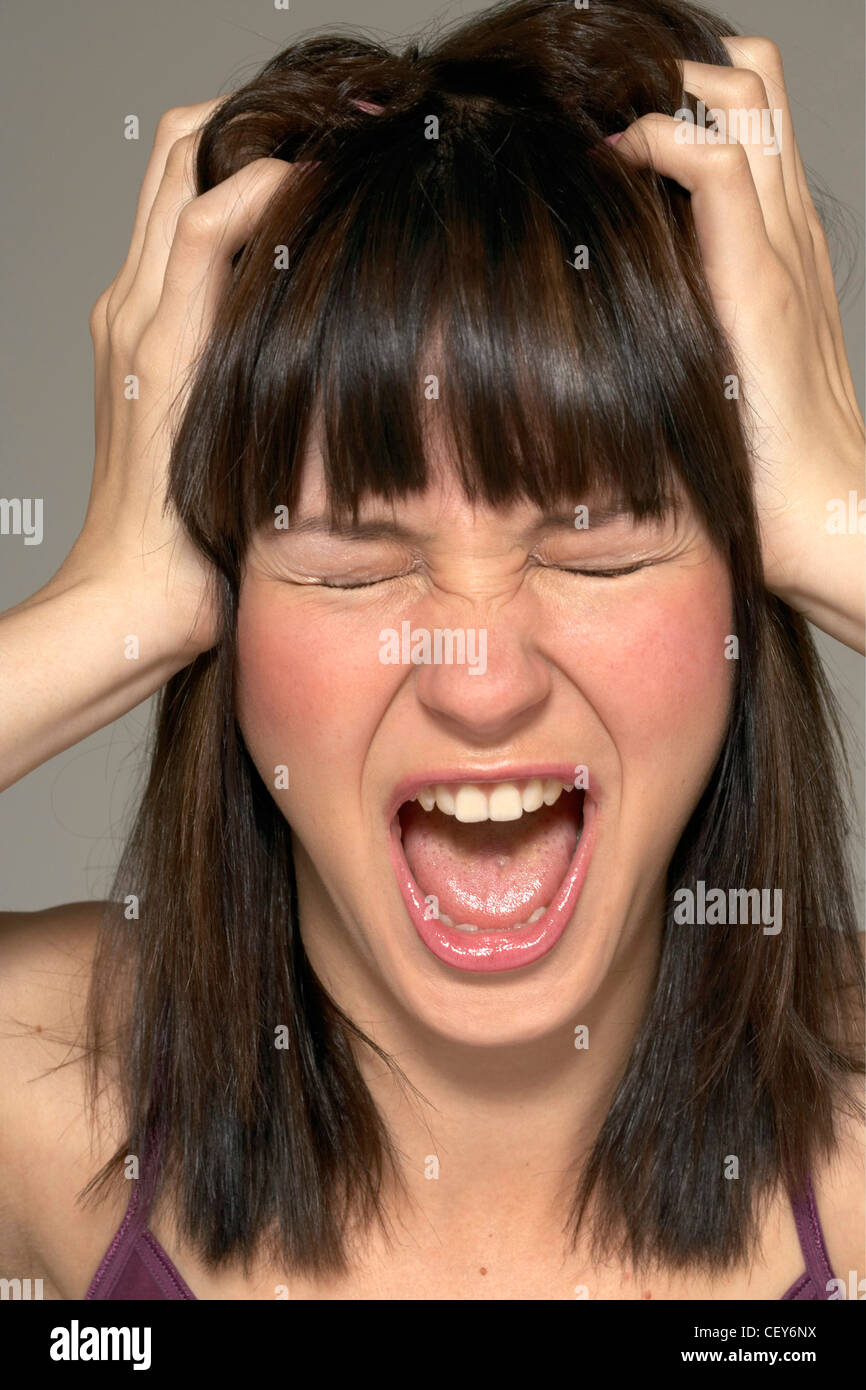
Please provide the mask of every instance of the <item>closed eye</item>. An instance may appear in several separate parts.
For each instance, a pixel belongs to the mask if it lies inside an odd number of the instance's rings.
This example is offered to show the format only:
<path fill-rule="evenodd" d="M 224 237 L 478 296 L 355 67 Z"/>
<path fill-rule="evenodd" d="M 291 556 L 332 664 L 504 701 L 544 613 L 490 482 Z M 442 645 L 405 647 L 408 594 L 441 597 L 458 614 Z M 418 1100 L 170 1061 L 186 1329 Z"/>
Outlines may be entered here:
<path fill-rule="evenodd" d="M 625 567 L 610 569 L 584 569 L 558 565 L 545 565 L 544 568 L 550 568 L 574 575 L 611 579 L 631 574 L 647 566 L 649 562 L 643 561 Z"/>
<path fill-rule="evenodd" d="M 642 561 L 625 567 L 606 569 L 586 569 L 546 564 L 542 568 L 553 569 L 579 576 L 611 579 L 631 574 L 647 566 L 648 562 Z M 400 574 L 384 577 L 376 580 L 340 583 L 322 580 L 318 581 L 322 587 L 341 590 L 355 590 L 373 587 L 406 577 L 407 571 Z"/>
<path fill-rule="evenodd" d="M 353 590 L 369 588 L 386 583 L 391 582 L 396 579 L 405 577 L 405 573 L 400 575 L 388 576 L 383 578 L 374 580 L 360 582 L 338 583 L 322 580 L 319 581 L 320 586 L 340 590 Z"/>
<path fill-rule="evenodd" d="M 614 568 L 580 568 L 569 566 L 551 564 L 535 558 L 537 566 L 544 569 L 560 571 L 577 576 L 606 579 L 612 579 L 632 574 L 653 562 L 644 560 L 625 566 Z M 352 591 L 372 588 L 410 577 L 418 568 L 417 564 L 410 569 L 371 580 L 342 582 L 331 579 L 317 578 L 305 581 L 309 585 L 342 591 Z"/>
<path fill-rule="evenodd" d="M 395 573 L 367 580 L 341 580 L 318 578 L 313 582 L 322 587 L 338 590 L 357 590 L 370 588 L 407 579 L 419 572 L 421 567 L 420 562 L 416 561 L 408 568 L 402 569 Z"/>

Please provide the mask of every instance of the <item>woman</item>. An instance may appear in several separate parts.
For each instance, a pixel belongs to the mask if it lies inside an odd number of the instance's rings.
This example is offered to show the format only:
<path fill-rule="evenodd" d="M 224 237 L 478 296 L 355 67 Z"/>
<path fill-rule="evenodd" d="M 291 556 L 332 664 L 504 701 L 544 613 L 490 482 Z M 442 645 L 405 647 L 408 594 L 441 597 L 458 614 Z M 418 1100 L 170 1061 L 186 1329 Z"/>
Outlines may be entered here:
<path fill-rule="evenodd" d="M 675 0 L 515 0 L 403 55 L 344 37 L 294 44 L 229 99 L 169 112 L 160 122 L 125 266 L 94 307 L 97 455 L 87 521 L 57 577 L 2 618 L 5 785 L 163 687 L 147 786 L 111 900 L 7 917 L 3 934 L 4 1166 L 12 1174 L 7 1264 L 39 1274 L 53 1298 L 827 1299 L 861 1262 L 856 1206 L 863 1184 L 860 1030 L 862 983 L 833 712 L 805 619 L 863 652 L 862 537 L 827 529 L 827 503 L 860 487 L 863 429 L 847 362 L 825 238 L 804 181 L 777 48 Z M 699 106 L 760 119 L 719 141 Z"/>

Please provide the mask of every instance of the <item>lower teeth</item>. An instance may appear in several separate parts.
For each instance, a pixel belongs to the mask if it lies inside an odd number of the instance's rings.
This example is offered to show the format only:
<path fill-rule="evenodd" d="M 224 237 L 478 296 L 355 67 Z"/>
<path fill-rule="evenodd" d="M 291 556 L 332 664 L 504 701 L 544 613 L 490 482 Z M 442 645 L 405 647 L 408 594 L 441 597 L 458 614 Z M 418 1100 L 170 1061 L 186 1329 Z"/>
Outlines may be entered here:
<path fill-rule="evenodd" d="M 498 930 L 503 931 L 516 930 L 534 923 L 542 918 L 548 910 L 548 906 L 541 906 L 533 912 L 527 922 L 517 923 L 510 927 L 490 928 L 479 928 L 478 926 L 466 923 L 462 924 L 455 924 L 451 918 L 445 913 L 439 913 L 438 920 L 447 927 L 460 931 L 474 933 L 480 930 Z"/>

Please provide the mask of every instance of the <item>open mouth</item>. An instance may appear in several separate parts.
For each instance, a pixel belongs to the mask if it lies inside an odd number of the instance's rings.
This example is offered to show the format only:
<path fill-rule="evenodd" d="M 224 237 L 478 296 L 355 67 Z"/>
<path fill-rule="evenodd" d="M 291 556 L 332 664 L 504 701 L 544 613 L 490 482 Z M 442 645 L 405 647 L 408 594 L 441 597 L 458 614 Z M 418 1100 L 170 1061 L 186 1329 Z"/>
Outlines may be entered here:
<path fill-rule="evenodd" d="M 403 898 L 421 940 L 439 959 L 463 969 L 487 971 L 517 968 L 537 959 L 555 945 L 572 914 L 586 871 L 591 847 L 594 803 L 592 795 L 551 770 L 549 774 L 494 781 L 434 781 L 414 788 L 399 805 L 391 825 L 392 858 Z"/>

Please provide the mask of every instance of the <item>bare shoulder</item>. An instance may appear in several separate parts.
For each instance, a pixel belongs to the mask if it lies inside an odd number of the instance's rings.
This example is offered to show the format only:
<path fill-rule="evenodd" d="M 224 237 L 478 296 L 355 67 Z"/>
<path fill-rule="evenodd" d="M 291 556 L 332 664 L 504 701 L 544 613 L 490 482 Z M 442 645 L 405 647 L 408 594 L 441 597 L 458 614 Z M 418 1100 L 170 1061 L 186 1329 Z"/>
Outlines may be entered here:
<path fill-rule="evenodd" d="M 80 1189 L 92 1174 L 98 1153 L 85 1114 L 83 1043 L 87 998 L 100 923 L 107 904 L 100 902 L 76 902 L 33 912 L 0 912 L 0 1166 L 4 1173 L 0 1218 L 0 1250 L 8 1260 L 17 1256 L 43 1273 L 41 1223 L 64 1215 L 76 1184 Z"/>
<path fill-rule="evenodd" d="M 4 1150 L 24 1128 L 32 1134 L 41 1114 L 57 1104 L 65 1093 L 80 1089 L 80 1067 L 74 1064 L 81 1057 L 87 999 L 100 924 L 106 904 L 101 902 L 77 902 L 32 912 L 0 912 L 0 1159 L 11 1157 Z"/>
<path fill-rule="evenodd" d="M 77 902 L 32 912 L 0 912 L 0 1151 L 0 1158 L 11 1157 L 5 1150 L 25 1124 L 29 1129 L 49 1095 L 57 1100 L 57 1084 L 47 1087 L 36 1084 L 38 1078 L 73 1056 L 82 1035 L 88 990 L 103 904 L 96 902 Z"/>
<path fill-rule="evenodd" d="M 89 900 L 61 904 L 38 910 L 0 910 L 0 959 L 4 967 L 25 964 L 45 949 L 54 950 L 63 940 L 72 945 L 85 946 L 88 938 L 93 940 L 103 913 L 110 904 L 99 900 Z"/>
<path fill-rule="evenodd" d="M 866 1128 L 862 1112 L 864 1104 L 864 1079 L 857 1076 L 846 1087 L 848 1106 L 839 1112 L 837 1149 L 830 1161 L 822 1165 L 812 1176 L 818 1210 L 834 1275 L 848 1286 L 850 1271 L 856 1271 L 856 1283 L 866 1276 L 866 1241 L 863 1234 L 866 1229 Z"/>
<path fill-rule="evenodd" d="M 8 1083 L 13 1078 L 7 1066 L 23 1059 L 34 1039 L 50 1048 L 56 1035 L 68 1036 L 71 1028 L 77 1033 L 81 1026 L 101 917 L 106 905 L 101 902 L 77 902 L 30 912 L 0 912 L 0 1066 Z"/>

